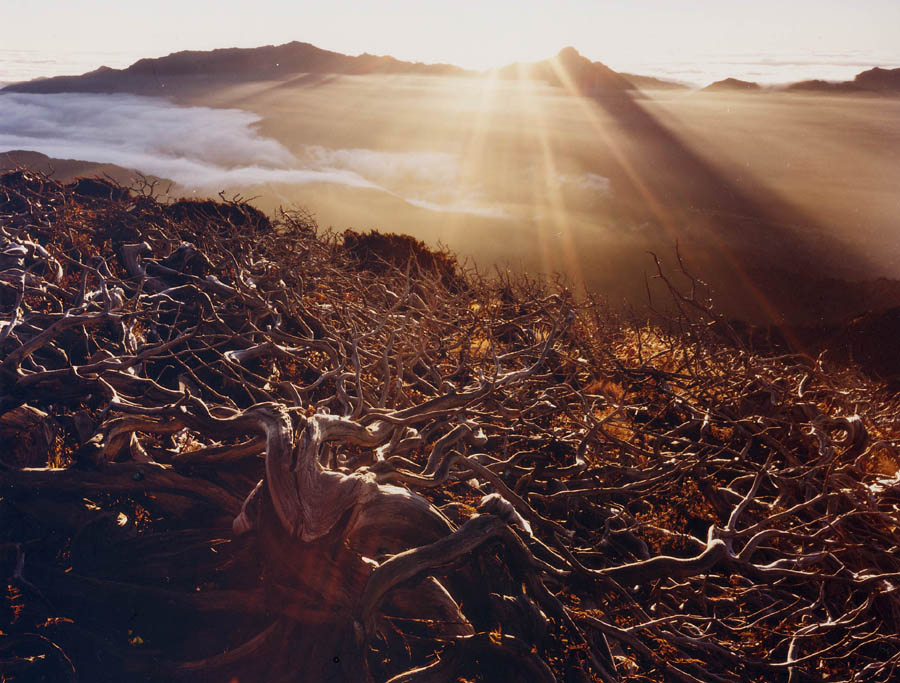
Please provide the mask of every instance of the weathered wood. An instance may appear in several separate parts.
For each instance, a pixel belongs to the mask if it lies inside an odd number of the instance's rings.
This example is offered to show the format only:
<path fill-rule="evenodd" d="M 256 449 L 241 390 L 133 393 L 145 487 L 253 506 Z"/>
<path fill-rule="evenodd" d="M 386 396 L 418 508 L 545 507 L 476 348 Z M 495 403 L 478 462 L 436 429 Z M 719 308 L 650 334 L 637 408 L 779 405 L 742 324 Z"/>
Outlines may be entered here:
<path fill-rule="evenodd" d="M 168 206 L 143 193 L 82 197 L 37 174 L 0 175 L 0 563 L 7 591 L 0 604 L 12 640 L 40 632 L 69 658 L 81 680 L 447 680 L 466 679 L 529 680 L 893 680 L 897 671 L 898 590 L 897 398 L 855 373 L 831 374 L 822 359 L 755 354 L 702 299 L 676 291 L 660 265 L 658 275 L 684 316 L 652 325 L 624 323 L 589 298 L 578 300 L 565 289 L 499 273 L 494 280 L 427 267 L 453 259 L 385 253 L 367 258 L 288 212 L 273 225 L 239 201 Z M 6 658 L 26 675 L 42 673 L 19 651 Z"/>

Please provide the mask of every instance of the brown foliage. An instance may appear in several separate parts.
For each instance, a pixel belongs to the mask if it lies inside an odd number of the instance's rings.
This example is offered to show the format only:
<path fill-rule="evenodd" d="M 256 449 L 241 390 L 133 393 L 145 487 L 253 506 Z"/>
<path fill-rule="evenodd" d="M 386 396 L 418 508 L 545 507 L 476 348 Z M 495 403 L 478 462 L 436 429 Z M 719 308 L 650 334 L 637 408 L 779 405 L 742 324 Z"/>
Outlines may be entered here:
<path fill-rule="evenodd" d="M 397 269 L 405 272 L 411 270 L 417 276 L 437 276 L 444 285 L 453 288 L 459 286 L 462 281 L 458 275 L 456 258 L 448 252 L 429 249 L 423 242 L 410 236 L 391 233 L 384 233 L 374 230 L 367 233 L 360 233 L 348 230 L 343 233 L 343 247 L 356 261 L 360 267 L 378 274 Z"/>
<path fill-rule="evenodd" d="M 526 280 L 488 281 L 460 271 L 451 258 L 396 236 L 321 237 L 305 214 L 284 214 L 264 223 L 247 205 L 161 204 L 146 194 L 84 197 L 38 174 L 14 173 L 0 177 L 0 423 L 8 448 L 0 448 L 0 585 L 0 675 L 7 680 L 357 680 L 888 681 L 896 679 L 900 516 L 897 402 L 881 385 L 799 355 L 763 356 L 741 347 L 703 303 L 672 290 L 679 318 L 655 325 L 623 322 L 593 302 Z"/>

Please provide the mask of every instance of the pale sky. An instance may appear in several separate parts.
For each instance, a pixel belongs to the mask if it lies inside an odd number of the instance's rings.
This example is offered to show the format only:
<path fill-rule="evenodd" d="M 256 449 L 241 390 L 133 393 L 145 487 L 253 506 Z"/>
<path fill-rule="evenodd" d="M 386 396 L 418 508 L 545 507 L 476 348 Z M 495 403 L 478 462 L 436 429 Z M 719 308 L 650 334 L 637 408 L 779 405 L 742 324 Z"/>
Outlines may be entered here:
<path fill-rule="evenodd" d="M 777 54 L 833 51 L 836 56 L 853 53 L 876 54 L 896 59 L 900 53 L 900 0 L 557 0 L 553 2 L 530 0 L 383 0 L 375 3 L 358 0 L 257 0 L 158 0 L 147 2 L 123 0 L 0 0 L 0 49 L 49 51 L 124 52 L 156 57 L 176 50 L 258 46 L 299 40 L 339 52 L 387 54 L 414 61 L 448 62 L 472 68 L 485 68 L 514 61 L 544 59 L 570 44 L 590 58 L 613 63 L 624 57 L 740 53 Z"/>

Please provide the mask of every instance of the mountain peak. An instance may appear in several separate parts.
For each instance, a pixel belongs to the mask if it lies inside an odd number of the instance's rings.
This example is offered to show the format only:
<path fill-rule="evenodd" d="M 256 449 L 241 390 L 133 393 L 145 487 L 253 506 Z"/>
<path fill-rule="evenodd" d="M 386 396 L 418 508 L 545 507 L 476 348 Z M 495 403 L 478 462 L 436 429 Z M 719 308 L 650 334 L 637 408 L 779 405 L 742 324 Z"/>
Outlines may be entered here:
<path fill-rule="evenodd" d="M 568 62 L 586 60 L 573 46 L 567 46 L 560 50 L 557 56 L 558 59 Z"/>
<path fill-rule="evenodd" d="M 501 78 L 517 79 L 523 77 L 543 81 L 552 86 L 560 86 L 578 94 L 593 95 L 618 92 L 635 88 L 630 82 L 600 62 L 594 62 L 580 54 L 573 46 L 567 46 L 558 52 L 556 56 L 540 62 L 513 64 L 501 68 L 497 72 Z"/>
<path fill-rule="evenodd" d="M 900 91 L 900 68 L 890 69 L 886 69 L 879 67 L 874 67 L 872 69 L 862 72 L 855 77 L 853 84 L 867 90 L 880 91 Z"/>
<path fill-rule="evenodd" d="M 741 80 L 734 78 L 727 78 L 715 82 L 703 88 L 702 91 L 712 92 L 743 91 L 758 91 L 761 89 L 759 84 L 755 82 Z"/>

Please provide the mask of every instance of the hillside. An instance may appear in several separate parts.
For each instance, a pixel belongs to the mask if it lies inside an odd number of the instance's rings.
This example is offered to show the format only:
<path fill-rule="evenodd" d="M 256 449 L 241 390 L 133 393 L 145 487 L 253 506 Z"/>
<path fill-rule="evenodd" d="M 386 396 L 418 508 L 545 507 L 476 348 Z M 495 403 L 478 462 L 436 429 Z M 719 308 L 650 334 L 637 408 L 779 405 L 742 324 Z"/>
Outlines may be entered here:
<path fill-rule="evenodd" d="M 322 234 L 307 213 L 263 214 L 240 201 L 164 203 L 97 180 L 90 194 L 27 171 L 0 175 L 0 439 L 13 446 L 0 454 L 0 563 L 7 588 L 1 603 L 0 676 L 9 681 L 341 680 L 682 681 L 890 680 L 896 670 L 898 618 L 898 399 L 851 367 L 840 369 L 803 355 L 755 352 L 698 297 L 670 289 L 673 306 L 684 315 L 655 325 L 618 318 L 596 301 L 577 301 L 568 291 L 509 276 L 486 279 L 462 270 L 451 255 L 398 235 Z"/>
<path fill-rule="evenodd" d="M 685 91 L 691 88 L 684 83 L 648 76 L 623 72 L 619 72 L 619 74 L 637 88 L 641 90 L 651 90 Z"/>
<path fill-rule="evenodd" d="M 0 151 L 0 172 L 27 169 L 51 176 L 56 182 L 70 183 L 80 178 L 107 178 L 127 187 L 132 185 L 135 181 L 151 183 L 155 181 L 159 184 L 161 189 L 171 185 L 171 181 L 142 174 L 138 171 L 113 164 L 81 160 L 52 158 L 39 152 L 20 150 Z"/>

